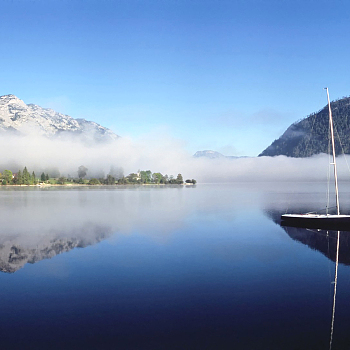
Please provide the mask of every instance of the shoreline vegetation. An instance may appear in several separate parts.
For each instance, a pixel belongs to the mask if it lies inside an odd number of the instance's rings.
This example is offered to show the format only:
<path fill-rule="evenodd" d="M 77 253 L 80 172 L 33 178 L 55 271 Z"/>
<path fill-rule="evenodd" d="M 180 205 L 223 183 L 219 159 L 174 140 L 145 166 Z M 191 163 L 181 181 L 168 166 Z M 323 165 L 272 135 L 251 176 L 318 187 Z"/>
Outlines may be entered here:
<path fill-rule="evenodd" d="M 51 173 L 47 172 L 42 172 L 38 178 L 33 170 L 31 174 L 25 166 L 22 171 L 20 170 L 16 173 L 14 173 L 10 170 L 6 169 L 0 174 L 1 186 L 12 186 L 16 187 L 27 186 L 49 187 L 50 186 L 106 186 L 127 185 L 194 185 L 198 182 L 194 179 L 188 179 L 184 181 L 182 175 L 179 173 L 176 178 L 172 175 L 163 175 L 160 173 L 153 173 L 149 170 L 143 171 L 138 170 L 138 173 L 130 173 L 129 175 L 125 176 L 122 168 L 117 168 L 111 167 L 109 174 L 105 177 L 104 175 L 99 177 L 87 177 L 88 169 L 84 166 L 79 166 L 77 173 L 78 177 L 73 177 L 69 175 L 67 177 L 61 176 L 59 170 L 56 168 L 51 170 Z"/>

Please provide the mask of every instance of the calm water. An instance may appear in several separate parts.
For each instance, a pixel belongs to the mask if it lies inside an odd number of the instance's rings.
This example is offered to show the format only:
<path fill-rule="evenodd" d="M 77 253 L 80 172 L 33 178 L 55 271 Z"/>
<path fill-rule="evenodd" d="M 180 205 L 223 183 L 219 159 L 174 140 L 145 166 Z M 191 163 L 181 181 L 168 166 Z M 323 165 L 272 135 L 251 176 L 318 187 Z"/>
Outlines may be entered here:
<path fill-rule="evenodd" d="M 0 306 L 1 327 L 0 334 L 2 348 L 41 349 L 328 349 L 332 309 L 335 249 L 335 232 L 282 228 L 278 223 L 280 214 L 286 211 L 314 210 L 325 207 L 326 189 L 324 184 L 297 183 L 267 184 L 249 184 L 199 185 L 195 187 L 131 187 L 79 189 L 0 189 L 0 196 Z M 350 233 L 342 232 L 333 349 L 350 349 Z M 350 184 L 340 184 L 341 195 L 340 200 L 346 213 L 350 208 Z"/>

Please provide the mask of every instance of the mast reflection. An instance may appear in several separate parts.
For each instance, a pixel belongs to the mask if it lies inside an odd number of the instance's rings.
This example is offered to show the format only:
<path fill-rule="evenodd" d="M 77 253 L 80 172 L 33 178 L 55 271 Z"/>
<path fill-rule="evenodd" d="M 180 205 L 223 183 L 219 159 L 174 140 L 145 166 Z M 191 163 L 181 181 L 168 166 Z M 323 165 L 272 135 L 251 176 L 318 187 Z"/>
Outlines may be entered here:
<path fill-rule="evenodd" d="M 336 300 L 338 276 L 338 269 L 339 263 L 346 265 L 350 265 L 350 231 L 342 230 L 344 231 L 336 230 L 325 230 L 323 229 L 288 226 L 280 220 L 280 212 L 270 211 L 264 213 L 269 217 L 277 224 L 283 228 L 289 237 L 306 245 L 312 249 L 320 252 L 335 263 L 335 270 L 334 279 L 332 283 L 334 285 L 333 294 L 332 316 L 331 318 L 330 333 L 329 350 L 332 349 L 334 329 L 335 319 Z"/>

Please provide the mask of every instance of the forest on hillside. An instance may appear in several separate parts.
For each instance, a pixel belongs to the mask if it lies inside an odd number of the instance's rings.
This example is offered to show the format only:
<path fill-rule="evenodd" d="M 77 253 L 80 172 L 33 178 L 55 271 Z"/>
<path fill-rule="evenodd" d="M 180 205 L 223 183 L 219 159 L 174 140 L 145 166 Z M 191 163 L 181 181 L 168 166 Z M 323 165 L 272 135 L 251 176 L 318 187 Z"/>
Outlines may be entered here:
<path fill-rule="evenodd" d="M 291 157 L 308 157 L 316 154 L 329 152 L 329 117 L 328 106 L 326 106 L 318 112 L 314 113 L 303 119 L 291 125 L 281 137 L 273 142 L 270 146 L 265 149 L 259 156 L 268 156 L 285 155 Z M 343 153 L 350 154 L 350 96 L 331 103 L 332 114 L 334 122 L 335 141 L 336 155 Z"/>

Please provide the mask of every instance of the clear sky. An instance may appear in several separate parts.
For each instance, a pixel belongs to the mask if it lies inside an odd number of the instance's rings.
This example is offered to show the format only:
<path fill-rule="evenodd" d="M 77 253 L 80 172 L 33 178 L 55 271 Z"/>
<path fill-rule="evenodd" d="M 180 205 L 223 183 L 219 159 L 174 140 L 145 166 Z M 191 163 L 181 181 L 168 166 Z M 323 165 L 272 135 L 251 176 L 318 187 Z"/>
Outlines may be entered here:
<path fill-rule="evenodd" d="M 68 0 L 0 0 L 0 60 L 1 74 L 0 95 L 14 94 L 26 102 L 48 107 L 76 118 L 92 120 L 112 129 L 118 135 L 136 138 L 149 133 L 167 135 L 180 139 L 190 153 L 207 149 L 219 151 L 227 155 L 257 155 L 285 130 L 291 123 L 323 107 L 327 100 L 323 87 L 328 86 L 332 100 L 350 95 L 349 43 L 350 31 L 350 1 L 250 0 L 232 1 L 204 0 Z"/>

